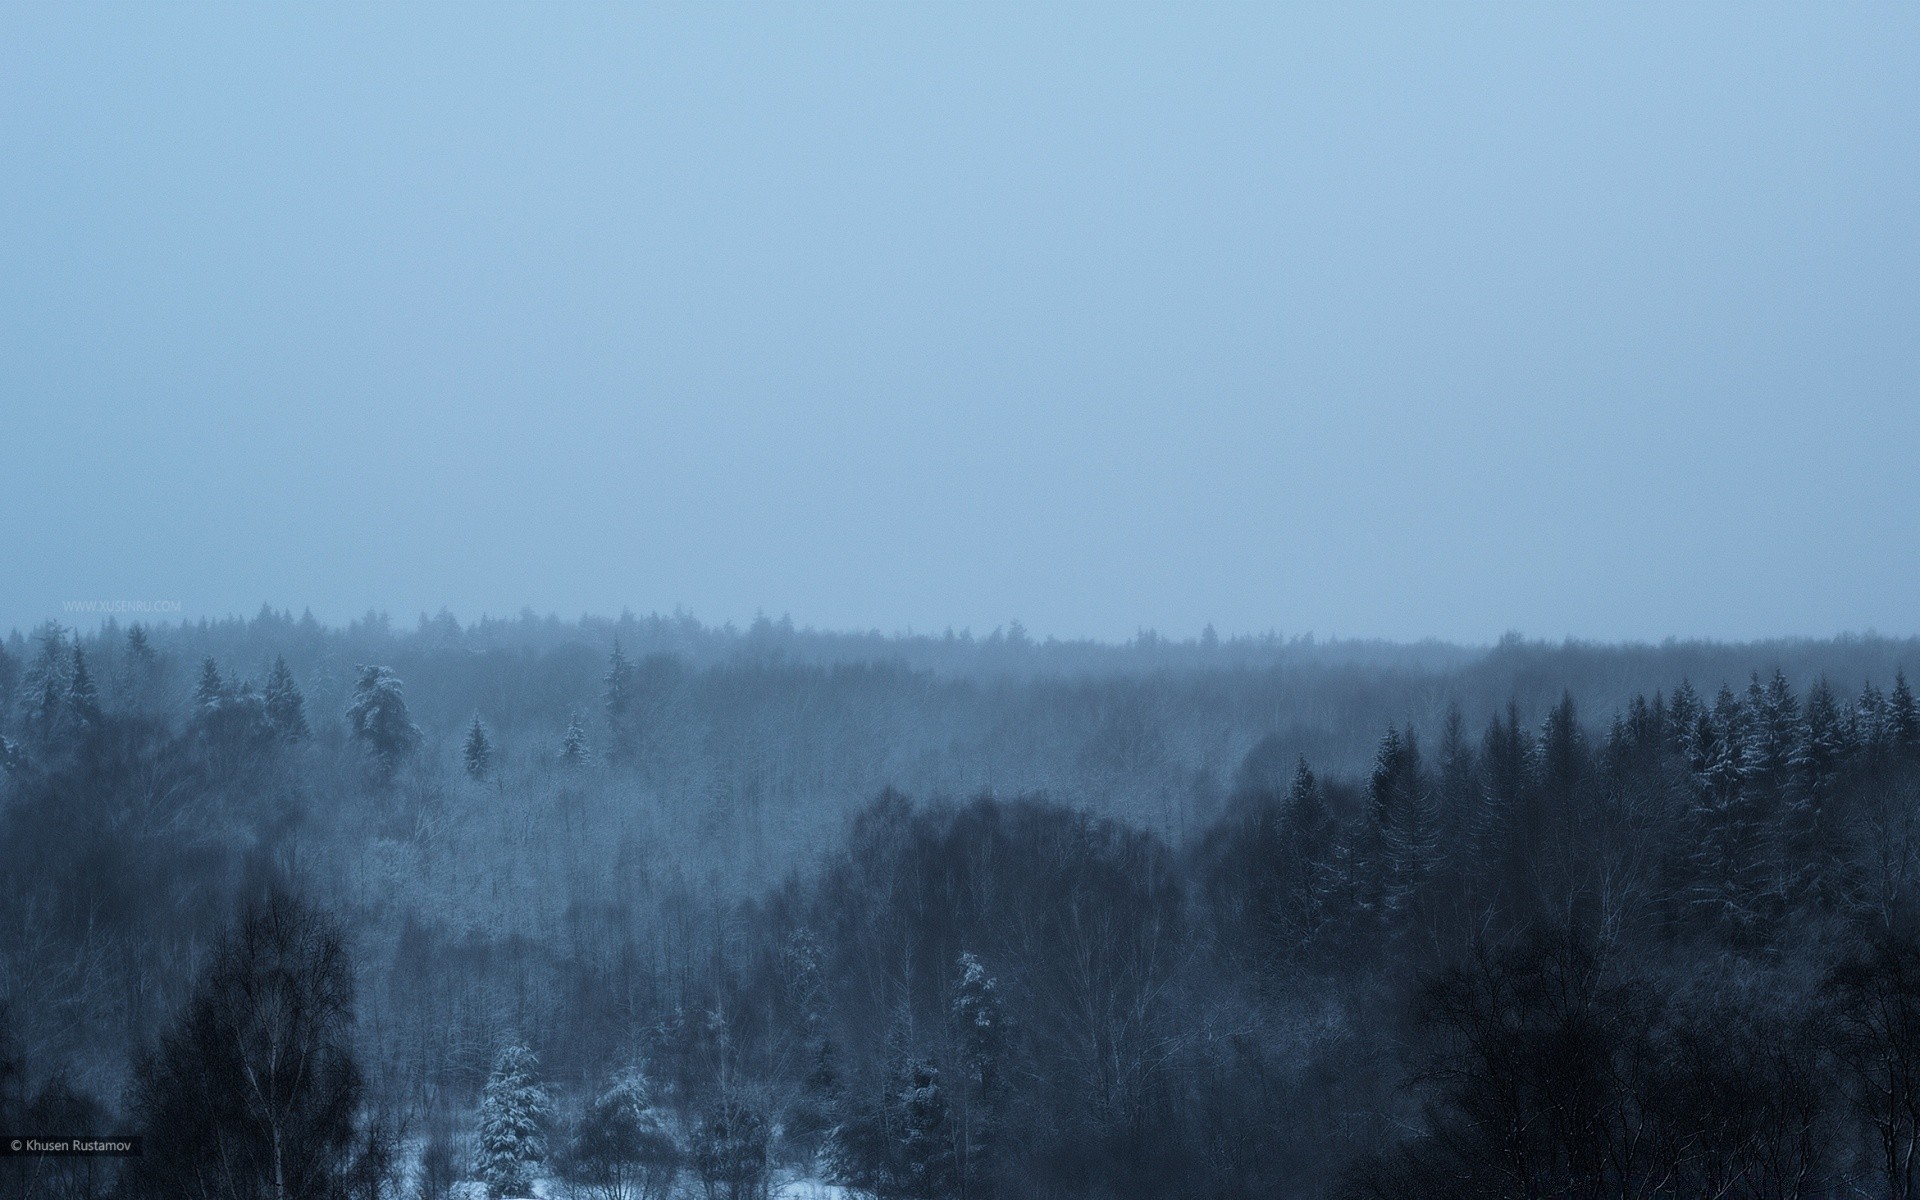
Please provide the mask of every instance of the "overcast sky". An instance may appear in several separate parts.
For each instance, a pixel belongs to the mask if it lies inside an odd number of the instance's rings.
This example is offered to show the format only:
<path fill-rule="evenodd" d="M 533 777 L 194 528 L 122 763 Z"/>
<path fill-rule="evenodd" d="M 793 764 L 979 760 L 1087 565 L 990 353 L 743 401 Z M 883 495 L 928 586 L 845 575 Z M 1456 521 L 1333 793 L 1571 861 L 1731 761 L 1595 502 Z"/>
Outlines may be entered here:
<path fill-rule="evenodd" d="M 1920 630 L 1920 5 L 1131 5 L 110 7 L 11 3 L 0 9 L 0 629 L 62 618 L 67 600 L 174 601 L 188 620 L 279 606 L 339 621 L 360 614 L 688 611 L 715 622 L 767 613 L 818 627 L 986 631 L 1017 617 L 1038 637 L 1259 631 L 1488 641 L 1506 630 L 1602 638 Z"/>

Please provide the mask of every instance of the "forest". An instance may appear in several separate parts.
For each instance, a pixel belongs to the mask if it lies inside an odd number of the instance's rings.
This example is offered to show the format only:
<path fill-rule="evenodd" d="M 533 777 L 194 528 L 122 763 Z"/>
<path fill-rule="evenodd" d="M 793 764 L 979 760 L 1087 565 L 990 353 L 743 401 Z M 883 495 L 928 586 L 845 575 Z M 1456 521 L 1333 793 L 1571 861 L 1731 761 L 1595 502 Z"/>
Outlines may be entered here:
<path fill-rule="evenodd" d="M 1291 636 L 1035 640 L 1017 625 L 978 634 L 827 634 L 764 618 L 743 629 L 674 616 L 393 623 L 378 613 L 340 627 L 266 608 L 253 619 L 16 630 L 0 651 L 0 1135 L 140 1135 L 137 1158 L 0 1156 L 0 1198 L 799 1198 L 1763 1198 L 1920 1195 L 1920 705 L 1920 640 L 1872 637 L 1762 642 L 1403 644 Z"/>

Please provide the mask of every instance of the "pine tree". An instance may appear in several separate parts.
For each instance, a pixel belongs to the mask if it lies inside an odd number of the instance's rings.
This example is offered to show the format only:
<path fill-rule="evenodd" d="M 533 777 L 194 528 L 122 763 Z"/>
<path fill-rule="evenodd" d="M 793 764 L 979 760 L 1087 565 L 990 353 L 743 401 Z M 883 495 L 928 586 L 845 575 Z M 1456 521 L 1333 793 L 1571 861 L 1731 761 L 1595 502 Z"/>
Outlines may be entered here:
<path fill-rule="evenodd" d="M 1761 849 L 1761 833 L 1745 800 L 1735 734 L 1725 730 L 1710 714 L 1702 712 L 1696 718 L 1692 765 L 1697 793 L 1693 808 L 1694 842 L 1691 854 L 1694 866 L 1693 904 L 1700 912 L 1737 940 L 1752 939 L 1763 917 L 1769 878 L 1768 865 Z"/>
<path fill-rule="evenodd" d="M 1783 672 L 1777 668 L 1763 690 L 1759 688 L 1757 675 L 1749 690 L 1750 708 L 1753 712 L 1745 758 L 1751 776 L 1778 804 L 1787 791 L 1791 778 L 1793 757 L 1800 719 L 1798 700 Z"/>
<path fill-rule="evenodd" d="M 612 756 L 622 760 L 631 751 L 632 724 L 634 700 L 634 671 L 617 638 L 614 642 L 608 671 L 605 677 L 604 707 L 612 740 Z"/>
<path fill-rule="evenodd" d="M 1697 722 L 1702 706 L 1689 680 L 1684 678 L 1675 690 L 1667 706 L 1669 747 L 1685 761 L 1693 756 L 1692 739 L 1697 729 Z"/>
<path fill-rule="evenodd" d="M 1911 756 L 1920 751 L 1920 708 L 1916 707 L 1915 697 L 1902 671 L 1897 671 L 1895 683 L 1889 698 L 1888 712 L 1894 748 L 1901 754 Z"/>
<path fill-rule="evenodd" d="M 550 1102 L 537 1077 L 537 1060 L 526 1047 L 514 1043 L 504 1048 L 497 1056 L 483 1096 L 477 1166 L 492 1198 L 531 1197 L 534 1174 L 547 1158 L 546 1130 L 550 1119 Z"/>
<path fill-rule="evenodd" d="M 137 623 L 128 629 L 117 685 L 120 701 L 127 708 L 141 710 L 151 703 L 159 672 L 159 661 L 146 629 Z"/>
<path fill-rule="evenodd" d="M 78 726 L 85 729 L 99 728 L 102 718 L 102 711 L 99 702 L 97 690 L 87 666 L 83 651 L 76 641 L 72 651 L 72 667 L 67 696 L 67 709 Z"/>
<path fill-rule="evenodd" d="M 1797 777 L 1799 802 L 1822 808 L 1830 798 L 1847 752 L 1847 737 L 1838 703 L 1826 681 L 1821 679 L 1815 683 L 1808 696 L 1800 737 L 1792 759 L 1792 764 Z"/>
<path fill-rule="evenodd" d="M 571 715 L 569 725 L 564 736 L 559 758 L 562 764 L 569 769 L 577 769 L 584 766 L 590 757 L 585 730 L 577 711 Z"/>
<path fill-rule="evenodd" d="M 304 712 L 304 699 L 283 656 L 277 656 L 265 685 L 264 716 L 267 725 L 274 735 L 289 743 L 298 743 L 306 740 L 310 732 Z"/>
<path fill-rule="evenodd" d="M 463 749 L 463 763 L 467 774 L 476 781 L 485 781 L 491 773 L 493 754 L 493 747 L 477 712 L 473 717 L 465 738 Z"/>
<path fill-rule="evenodd" d="M 1869 681 L 1864 684 L 1853 714 L 1853 731 L 1851 740 L 1855 748 L 1873 761 L 1880 761 L 1892 750 L 1894 741 L 1893 723 L 1886 699 L 1873 682 Z"/>
<path fill-rule="evenodd" d="M 1390 725 L 1377 753 L 1369 790 L 1370 851 L 1378 906 L 1388 914 L 1401 914 L 1411 907 L 1432 868 L 1438 844 L 1438 818 L 1431 791 L 1421 770 L 1417 743 L 1411 731 L 1404 735 Z"/>
<path fill-rule="evenodd" d="M 684 1152 L 662 1112 L 655 1106 L 645 1076 L 636 1069 L 620 1076 L 583 1114 L 559 1165 L 563 1177 L 577 1192 L 604 1200 L 667 1200 Z"/>
<path fill-rule="evenodd" d="M 388 667 L 377 665 L 361 665 L 352 701 L 347 711 L 351 733 L 368 748 L 382 772 L 390 776 L 401 761 L 419 746 L 421 731 L 412 723 L 405 703 L 401 681 Z"/>
<path fill-rule="evenodd" d="M 203 718 L 216 712 L 226 704 L 230 698 L 229 685 L 221 673 L 217 662 L 211 657 L 205 657 L 202 662 L 194 694 L 195 712 Z"/>
<path fill-rule="evenodd" d="M 952 1008 L 965 1084 L 957 1140 L 956 1166 L 966 1195 L 986 1195 L 990 1190 L 986 1185 L 993 1148 L 999 1131 L 1004 1078 L 1001 1060 L 1006 1037 L 1005 1018 L 997 982 L 972 953 L 962 953 L 959 963 L 961 973 Z"/>
<path fill-rule="evenodd" d="M 48 622 L 35 632 L 39 647 L 33 661 L 24 673 L 19 689 L 22 709 L 18 726 L 27 739 L 43 748 L 52 746 L 62 735 L 68 719 L 67 699 L 71 689 L 73 662 L 70 645 L 64 628 L 53 622 Z"/>
<path fill-rule="evenodd" d="M 1450 704 L 1443 722 L 1439 758 L 1439 776 L 1435 788 L 1442 829 L 1441 858 L 1448 863 L 1464 863 L 1471 856 L 1479 816 L 1476 794 L 1474 752 L 1467 735 L 1464 717 L 1458 704 Z"/>

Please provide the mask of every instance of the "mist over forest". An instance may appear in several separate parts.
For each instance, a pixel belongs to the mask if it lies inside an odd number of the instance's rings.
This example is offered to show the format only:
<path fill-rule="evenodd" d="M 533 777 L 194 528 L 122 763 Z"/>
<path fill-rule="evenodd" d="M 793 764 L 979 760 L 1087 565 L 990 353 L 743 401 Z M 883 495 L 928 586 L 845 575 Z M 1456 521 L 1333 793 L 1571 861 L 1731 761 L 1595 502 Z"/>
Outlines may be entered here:
<path fill-rule="evenodd" d="M 8 1160 L 8 1196 L 521 1195 L 754 1197 L 834 1189 L 872 1197 L 1902 1195 L 1920 1139 L 1920 719 L 1909 683 L 1920 641 L 1880 638 L 1624 646 L 1505 638 L 1491 647 L 1145 633 L 1125 644 L 1035 641 L 1014 624 L 985 635 L 826 634 L 763 618 L 744 630 L 674 617 L 360 620 L 341 628 L 265 608 L 251 620 L 14 631 L 0 649 L 0 1131 L 79 1126 L 145 1136 L 140 1158 Z"/>

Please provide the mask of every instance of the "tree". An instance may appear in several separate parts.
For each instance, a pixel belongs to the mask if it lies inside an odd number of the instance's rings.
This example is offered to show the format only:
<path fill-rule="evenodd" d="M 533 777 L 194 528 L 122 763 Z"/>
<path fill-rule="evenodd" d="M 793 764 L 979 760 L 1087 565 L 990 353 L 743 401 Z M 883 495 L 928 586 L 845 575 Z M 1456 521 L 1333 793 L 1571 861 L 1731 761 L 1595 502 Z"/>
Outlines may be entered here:
<path fill-rule="evenodd" d="M 767 1192 L 768 1132 L 766 1121 L 757 1110 L 738 1097 L 722 1094 L 695 1131 L 691 1155 L 693 1165 L 708 1200 L 763 1200 Z"/>
<path fill-rule="evenodd" d="M 136 710 L 143 709 L 153 701 L 159 673 L 159 659 L 145 627 L 136 623 L 129 628 L 118 678 L 119 697 L 125 706 Z"/>
<path fill-rule="evenodd" d="M 347 714 L 352 735 L 367 747 L 383 775 L 391 775 L 400 763 L 419 746 L 422 736 L 420 730 L 412 723 L 404 700 L 402 682 L 388 667 L 377 665 L 360 665 L 360 673 Z"/>
<path fill-rule="evenodd" d="M 662 1200 L 671 1195 L 684 1153 L 661 1111 L 653 1105 L 645 1076 L 635 1070 L 622 1076 L 583 1113 L 564 1155 L 561 1174 L 569 1184 L 596 1200 Z"/>
<path fill-rule="evenodd" d="M 438 1119 L 431 1125 L 428 1136 L 422 1148 L 416 1179 L 415 1200 L 447 1200 L 457 1179 L 454 1142 L 451 1129 L 445 1119 Z"/>
<path fill-rule="evenodd" d="M 363 1088 L 352 1045 L 354 977 L 342 936 L 333 920 L 288 892 L 277 890 L 246 910 L 237 927 L 219 943 L 187 1009 L 155 1049 L 136 1064 L 133 1111 L 147 1137 L 145 1155 L 130 1164 L 127 1194 L 146 1200 L 205 1197 L 223 1200 L 338 1200 L 345 1195 L 355 1164 L 353 1150 Z"/>
<path fill-rule="evenodd" d="M 941 1200 L 958 1194 L 959 1187 L 949 1109 L 937 1068 L 923 1058 L 902 1058 L 883 1092 L 851 1106 L 834 1133 L 829 1157 L 834 1175 L 843 1183 L 883 1200 Z"/>
<path fill-rule="evenodd" d="M 1004 1078 L 1002 1059 L 1006 1037 L 1005 1016 L 998 985 L 972 953 L 963 953 L 958 964 L 961 972 L 952 1007 L 964 1084 L 959 1113 L 955 1162 L 960 1179 L 960 1191 L 975 1196 L 991 1193 L 989 1165 L 1002 1113 Z"/>
<path fill-rule="evenodd" d="M 1920 1194 L 1920 944 L 1903 932 L 1881 932 L 1872 937 L 1867 947 L 1834 967 L 1825 986 L 1830 1005 L 1828 1026 L 1835 1055 L 1853 1079 L 1855 1107 L 1874 1134 L 1887 1197 L 1908 1200 Z"/>
<path fill-rule="evenodd" d="M 67 692 L 67 708 L 77 726 L 83 729 L 97 729 L 103 717 L 97 690 L 87 666 L 83 651 L 77 642 L 72 649 L 72 669 Z"/>
<path fill-rule="evenodd" d="M 20 716 L 17 727 L 32 746 L 39 750 L 51 749 L 64 733 L 69 716 L 68 704 L 73 670 L 73 658 L 65 630 L 56 623 L 47 622 L 35 634 L 39 647 L 34 658 L 23 675 L 19 689 Z"/>
<path fill-rule="evenodd" d="M 624 654 L 617 637 L 614 642 L 608 670 L 604 680 L 604 706 L 612 741 L 612 757 L 623 760 L 632 750 L 632 722 L 634 715 L 634 668 Z"/>
<path fill-rule="evenodd" d="M 1920 752 L 1920 707 L 1916 706 L 1915 697 L 1902 671 L 1897 671 L 1895 683 L 1889 698 L 1888 708 L 1893 744 L 1898 752 L 1910 757 Z"/>
<path fill-rule="evenodd" d="M 194 693 L 194 703 L 196 714 L 204 718 L 216 712 L 231 699 L 230 688 L 213 657 L 203 658 Z"/>
<path fill-rule="evenodd" d="M 304 711 L 304 699 L 283 656 L 277 656 L 265 685 L 264 714 L 267 725 L 274 735 L 287 743 L 298 743 L 307 739 L 310 731 Z"/>
<path fill-rule="evenodd" d="M 465 737 L 463 748 L 463 763 L 466 773 L 477 782 L 486 780 L 491 772 L 493 756 L 493 747 L 477 712 L 473 717 Z"/>
<path fill-rule="evenodd" d="M 570 769 L 577 769 L 584 766 L 590 758 L 590 751 L 587 743 L 586 734 L 579 715 L 576 710 L 571 716 L 563 741 L 559 757 L 562 765 Z"/>
<path fill-rule="evenodd" d="M 550 1102 L 537 1077 L 537 1061 L 529 1049 L 513 1043 L 500 1050 L 486 1085 L 482 1108 L 478 1168 L 492 1198 L 531 1196 L 535 1170 L 548 1158 L 546 1132 L 550 1119 Z"/>

